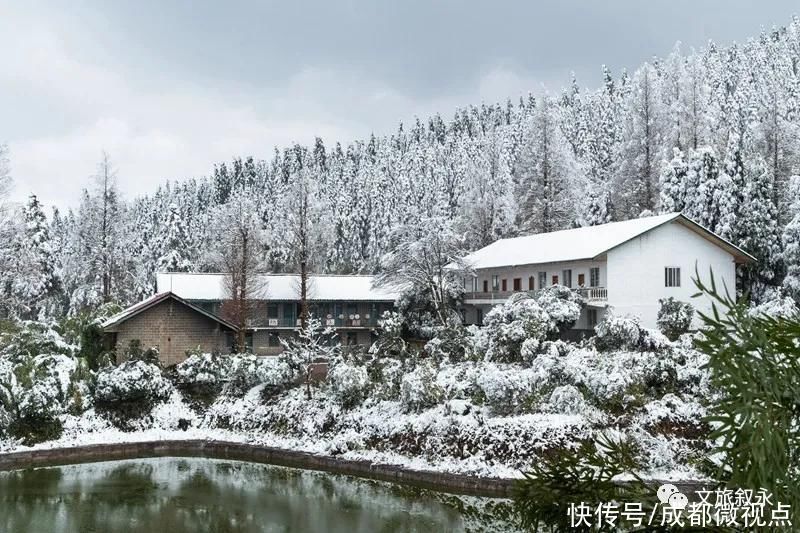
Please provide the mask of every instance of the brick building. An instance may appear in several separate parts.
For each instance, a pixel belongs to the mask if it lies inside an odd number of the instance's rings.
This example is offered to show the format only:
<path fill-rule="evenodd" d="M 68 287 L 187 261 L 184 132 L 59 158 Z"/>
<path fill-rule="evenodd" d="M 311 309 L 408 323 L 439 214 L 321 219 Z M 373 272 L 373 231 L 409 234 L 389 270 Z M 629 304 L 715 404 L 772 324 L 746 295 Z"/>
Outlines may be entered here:
<path fill-rule="evenodd" d="M 186 351 L 200 347 L 202 351 L 231 353 L 237 327 L 224 318 L 225 274 L 159 273 L 157 277 L 157 295 L 127 309 L 103 324 L 110 345 L 123 352 L 131 340 L 139 339 L 143 347 L 157 346 L 165 365 L 175 364 L 185 359 Z M 320 318 L 323 326 L 335 329 L 339 342 L 345 345 L 368 345 L 372 342 L 379 317 L 394 306 L 398 294 L 383 288 L 373 287 L 373 276 L 317 275 L 309 277 L 307 297 L 310 314 Z M 296 335 L 300 316 L 299 276 L 290 274 L 266 274 L 258 276 L 259 294 L 256 300 L 256 310 L 246 333 L 247 351 L 259 355 L 276 355 L 282 351 L 281 340 Z"/>

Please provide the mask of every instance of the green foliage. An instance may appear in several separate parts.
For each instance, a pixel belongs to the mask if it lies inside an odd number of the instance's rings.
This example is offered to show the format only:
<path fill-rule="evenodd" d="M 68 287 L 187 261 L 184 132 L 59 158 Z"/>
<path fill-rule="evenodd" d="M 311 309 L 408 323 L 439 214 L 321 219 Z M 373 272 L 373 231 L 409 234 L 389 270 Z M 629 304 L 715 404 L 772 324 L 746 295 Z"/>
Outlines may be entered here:
<path fill-rule="evenodd" d="M 159 352 L 157 348 L 151 347 L 143 350 L 140 339 L 132 339 L 129 343 L 129 345 L 124 354 L 127 361 L 142 361 L 146 363 L 155 365 L 159 367 L 161 366 L 161 362 L 159 358 Z"/>
<path fill-rule="evenodd" d="M 709 356 L 708 367 L 715 392 L 706 421 L 713 427 L 711 437 L 721 458 L 717 474 L 720 479 L 737 488 L 764 489 L 772 493 L 776 501 L 789 504 L 795 509 L 800 507 L 800 372 L 800 321 L 795 317 L 776 317 L 749 312 L 746 299 L 735 300 L 725 286 L 723 295 L 717 287 L 711 271 L 710 285 L 706 285 L 696 276 L 695 285 L 713 301 L 711 314 L 698 313 L 705 325 L 702 336 L 695 345 Z"/>
<path fill-rule="evenodd" d="M 664 299 L 659 299 L 660 308 L 659 309 L 656 322 L 661 332 L 668 338 L 673 341 L 677 340 L 681 335 L 688 332 L 690 328 L 694 314 L 694 309 L 692 305 L 688 303 L 676 300 L 672 297 Z"/>
<path fill-rule="evenodd" d="M 72 355 L 76 347 L 67 343 L 61 336 L 58 331 L 49 324 L 40 322 L 28 321 L 21 324 L 18 328 L 12 327 L 0 337 L 0 355 L 21 356 L 34 356 L 42 354 L 55 354 Z"/>
<path fill-rule="evenodd" d="M 655 491 L 650 488 L 636 475 L 636 471 L 641 469 L 640 452 L 630 441 L 616 441 L 601 435 L 597 441 L 584 441 L 577 450 L 558 449 L 552 451 L 533 464 L 531 471 L 526 473 L 515 489 L 515 507 L 524 528 L 535 531 L 554 529 L 558 531 L 570 531 L 569 505 L 584 503 L 589 505 L 612 501 L 642 503 L 645 508 L 651 508 L 654 503 Z M 621 483 L 614 478 L 624 473 L 633 477 L 632 481 Z"/>

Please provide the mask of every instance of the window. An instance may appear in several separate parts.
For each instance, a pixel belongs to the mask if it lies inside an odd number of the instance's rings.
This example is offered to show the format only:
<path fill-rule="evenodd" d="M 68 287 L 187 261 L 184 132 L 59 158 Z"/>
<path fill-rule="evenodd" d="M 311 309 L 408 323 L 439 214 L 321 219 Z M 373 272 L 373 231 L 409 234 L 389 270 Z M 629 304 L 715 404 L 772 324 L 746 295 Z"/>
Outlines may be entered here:
<path fill-rule="evenodd" d="M 513 290 L 516 291 L 521 291 L 521 278 L 514 278 L 513 281 Z"/>
<path fill-rule="evenodd" d="M 559 279 L 558 275 L 553 275 L 552 278 L 552 285 L 556 285 L 559 283 Z"/>
<path fill-rule="evenodd" d="M 474 292 L 478 292 L 479 288 L 478 289 L 479 283 L 479 281 L 477 277 L 475 275 L 472 279 L 472 291 Z"/>
<path fill-rule="evenodd" d="M 294 326 L 296 322 L 295 311 L 295 305 L 286 303 L 283 306 L 283 317 L 284 325 L 289 326 Z"/>
<path fill-rule="evenodd" d="M 600 276 L 599 267 L 591 267 L 590 270 L 590 287 L 599 287 Z"/>
<path fill-rule="evenodd" d="M 281 346 L 280 342 L 280 338 L 278 333 L 274 333 L 270 332 L 268 336 L 268 346 L 271 347 L 279 347 Z"/>
<path fill-rule="evenodd" d="M 357 336 L 357 332 L 348 332 L 346 341 L 348 346 L 354 346 L 358 344 Z"/>
<path fill-rule="evenodd" d="M 572 286 L 572 270 L 570 269 L 566 269 L 562 271 L 563 286 L 570 287 Z"/>
<path fill-rule="evenodd" d="M 499 276 L 497 275 L 493 275 L 492 278 L 492 290 L 495 291 L 499 290 Z"/>
<path fill-rule="evenodd" d="M 596 327 L 597 323 L 597 310 L 595 309 L 588 309 L 587 312 L 588 324 L 590 329 L 594 329 Z"/>
<path fill-rule="evenodd" d="M 508 290 L 507 287 L 507 281 L 506 279 L 502 279 L 502 291 L 505 292 Z"/>
<path fill-rule="evenodd" d="M 665 287 L 681 287 L 680 272 L 680 267 L 665 267 Z"/>
<path fill-rule="evenodd" d="M 583 287 L 585 284 L 585 276 L 583 273 L 579 273 L 581 274 L 578 274 L 578 287 Z"/>
<path fill-rule="evenodd" d="M 476 311 L 476 321 L 477 325 L 482 325 L 483 323 L 483 310 L 479 308 Z"/>
<path fill-rule="evenodd" d="M 278 305 L 276 304 L 269 304 L 267 307 L 267 317 L 270 319 L 277 319 L 278 317 Z"/>
<path fill-rule="evenodd" d="M 546 286 L 546 279 L 547 277 L 546 272 L 538 272 L 538 288 L 543 290 Z"/>
<path fill-rule="evenodd" d="M 534 291 L 535 289 L 535 284 L 534 277 L 532 276 L 530 276 L 528 282 L 528 290 L 530 291 Z"/>
<path fill-rule="evenodd" d="M 489 292 L 488 285 L 488 280 L 483 280 L 483 292 L 485 293 Z"/>

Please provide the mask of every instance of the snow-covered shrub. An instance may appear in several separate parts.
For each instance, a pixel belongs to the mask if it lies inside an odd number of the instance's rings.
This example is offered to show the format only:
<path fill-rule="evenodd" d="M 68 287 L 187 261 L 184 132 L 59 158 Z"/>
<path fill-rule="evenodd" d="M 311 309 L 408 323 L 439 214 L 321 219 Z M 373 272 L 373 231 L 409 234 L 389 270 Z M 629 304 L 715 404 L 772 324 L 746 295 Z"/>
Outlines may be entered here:
<path fill-rule="evenodd" d="M 534 389 L 533 374 L 529 371 L 521 370 L 518 365 L 500 365 L 492 363 L 485 363 L 476 368 L 475 379 L 478 391 L 478 397 L 474 399 L 479 403 L 482 399 L 492 410 L 495 414 L 506 415 L 519 412 L 521 407 L 530 397 Z"/>
<path fill-rule="evenodd" d="M 159 356 L 159 351 L 157 347 L 151 347 L 143 348 L 140 340 L 134 339 L 130 341 L 128 346 L 124 353 L 124 360 L 129 361 L 141 361 L 145 363 L 157 366 L 161 366 L 161 362 Z"/>
<path fill-rule="evenodd" d="M 17 329 L 13 329 L 0 337 L 0 355 L 12 356 L 35 356 L 43 354 L 53 354 L 74 355 L 77 351 L 78 347 L 65 341 L 53 325 L 34 321 L 26 321 Z"/>
<path fill-rule="evenodd" d="M 230 357 L 230 363 L 229 382 L 223 387 L 224 394 L 231 396 L 242 396 L 256 386 L 265 385 L 265 390 L 270 394 L 280 392 L 295 382 L 297 377 L 292 367 L 284 357 L 262 357 L 251 355 L 235 355 Z"/>
<path fill-rule="evenodd" d="M 575 291 L 562 285 L 552 285 L 539 291 L 536 296 L 536 301 L 549 316 L 552 324 L 552 328 L 560 332 L 567 330 L 573 327 L 579 318 L 581 310 L 585 303 L 584 299 Z"/>
<path fill-rule="evenodd" d="M 367 363 L 366 367 L 371 384 L 372 396 L 378 400 L 396 400 L 400 398 L 401 383 L 404 373 L 404 366 L 403 361 L 393 358 L 376 357 Z"/>
<path fill-rule="evenodd" d="M 441 402 L 442 398 L 442 390 L 436 381 L 437 371 L 432 361 L 420 361 L 414 370 L 403 376 L 401 383 L 401 404 L 406 412 L 417 411 L 432 407 Z"/>
<path fill-rule="evenodd" d="M 124 404 L 139 404 L 145 408 L 149 408 L 154 404 L 167 398 L 171 392 L 171 387 L 169 383 L 162 375 L 158 366 L 136 360 L 125 362 L 116 367 L 104 369 L 98 373 L 95 386 L 95 401 L 104 407 L 111 408 Z"/>
<path fill-rule="evenodd" d="M 788 296 L 784 297 L 778 296 L 750 309 L 748 313 L 752 316 L 765 315 L 775 318 L 785 318 L 796 317 L 800 315 L 800 311 L 794 299 Z"/>
<path fill-rule="evenodd" d="M 634 316 L 617 316 L 609 313 L 595 328 L 595 343 L 598 349 L 607 351 L 616 350 L 633 350 L 638 349 L 642 330 L 640 326 L 638 318 Z"/>
<path fill-rule="evenodd" d="M 327 383 L 331 395 L 337 403 L 346 409 L 352 408 L 362 402 L 366 397 L 368 393 L 370 382 L 367 370 L 364 366 L 355 364 L 340 359 L 333 362 L 328 372 L 327 379 Z"/>
<path fill-rule="evenodd" d="M 446 359 L 452 362 L 462 361 L 470 351 L 468 337 L 468 333 L 462 325 L 458 324 L 442 328 L 437 332 L 435 337 L 426 343 L 424 349 L 428 356 L 438 361 Z"/>
<path fill-rule="evenodd" d="M 547 402 L 543 407 L 543 410 L 553 413 L 572 415 L 580 414 L 587 411 L 588 406 L 581 392 L 574 385 L 565 385 L 557 387 L 553 390 Z"/>
<path fill-rule="evenodd" d="M 62 425 L 58 417 L 68 409 L 70 399 L 68 393 L 77 364 L 75 358 L 59 354 L 51 355 L 4 357 L 0 365 L 0 402 L 8 416 L 7 433 L 26 444 L 32 444 L 57 438 L 61 435 Z"/>
<path fill-rule="evenodd" d="M 483 332 L 486 336 L 486 358 L 491 361 L 512 362 L 521 360 L 521 346 L 526 339 L 543 340 L 554 330 L 554 323 L 549 315 L 539 304 L 536 300 L 523 293 L 515 293 L 502 305 L 496 306 L 485 315 Z"/>
<path fill-rule="evenodd" d="M 185 360 L 177 365 L 175 369 L 177 377 L 177 382 L 180 387 L 191 394 L 206 399 L 210 399 L 221 391 L 225 382 L 229 377 L 231 370 L 231 359 L 227 356 L 205 353 L 207 354 L 192 354 Z"/>
<path fill-rule="evenodd" d="M 641 327 L 637 316 L 618 316 L 610 314 L 595 327 L 596 334 L 594 338 L 595 346 L 602 351 L 625 350 L 654 351 L 664 351 L 670 349 L 670 342 L 662 333 Z"/>
<path fill-rule="evenodd" d="M 694 314 L 694 308 L 691 304 L 677 300 L 673 297 L 669 297 L 664 299 L 659 299 L 659 308 L 656 323 L 660 331 L 669 339 L 673 341 L 680 337 L 684 333 L 688 332 L 691 326 Z"/>

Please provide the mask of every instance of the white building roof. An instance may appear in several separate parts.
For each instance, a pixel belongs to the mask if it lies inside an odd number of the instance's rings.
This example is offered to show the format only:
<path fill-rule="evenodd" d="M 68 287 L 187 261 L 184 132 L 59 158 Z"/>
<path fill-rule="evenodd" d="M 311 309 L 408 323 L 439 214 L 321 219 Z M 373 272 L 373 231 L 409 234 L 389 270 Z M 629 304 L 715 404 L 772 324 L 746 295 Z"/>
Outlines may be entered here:
<path fill-rule="evenodd" d="M 394 301 L 399 295 L 396 291 L 383 287 L 373 287 L 373 276 L 357 275 L 314 275 L 309 277 L 308 299 L 314 301 Z M 225 274 L 189 273 L 157 273 L 157 292 L 171 292 L 187 300 L 226 300 L 224 286 Z M 300 276 L 295 274 L 260 274 L 258 284 L 262 286 L 260 299 L 275 300 L 299 300 Z"/>
<path fill-rule="evenodd" d="M 674 222 L 680 223 L 730 252 L 738 262 L 748 262 L 755 259 L 739 248 L 692 221 L 680 213 L 667 214 L 605 224 L 499 240 L 468 255 L 465 260 L 474 268 L 478 269 L 595 259 L 612 249 L 630 240 L 667 223 Z"/>

